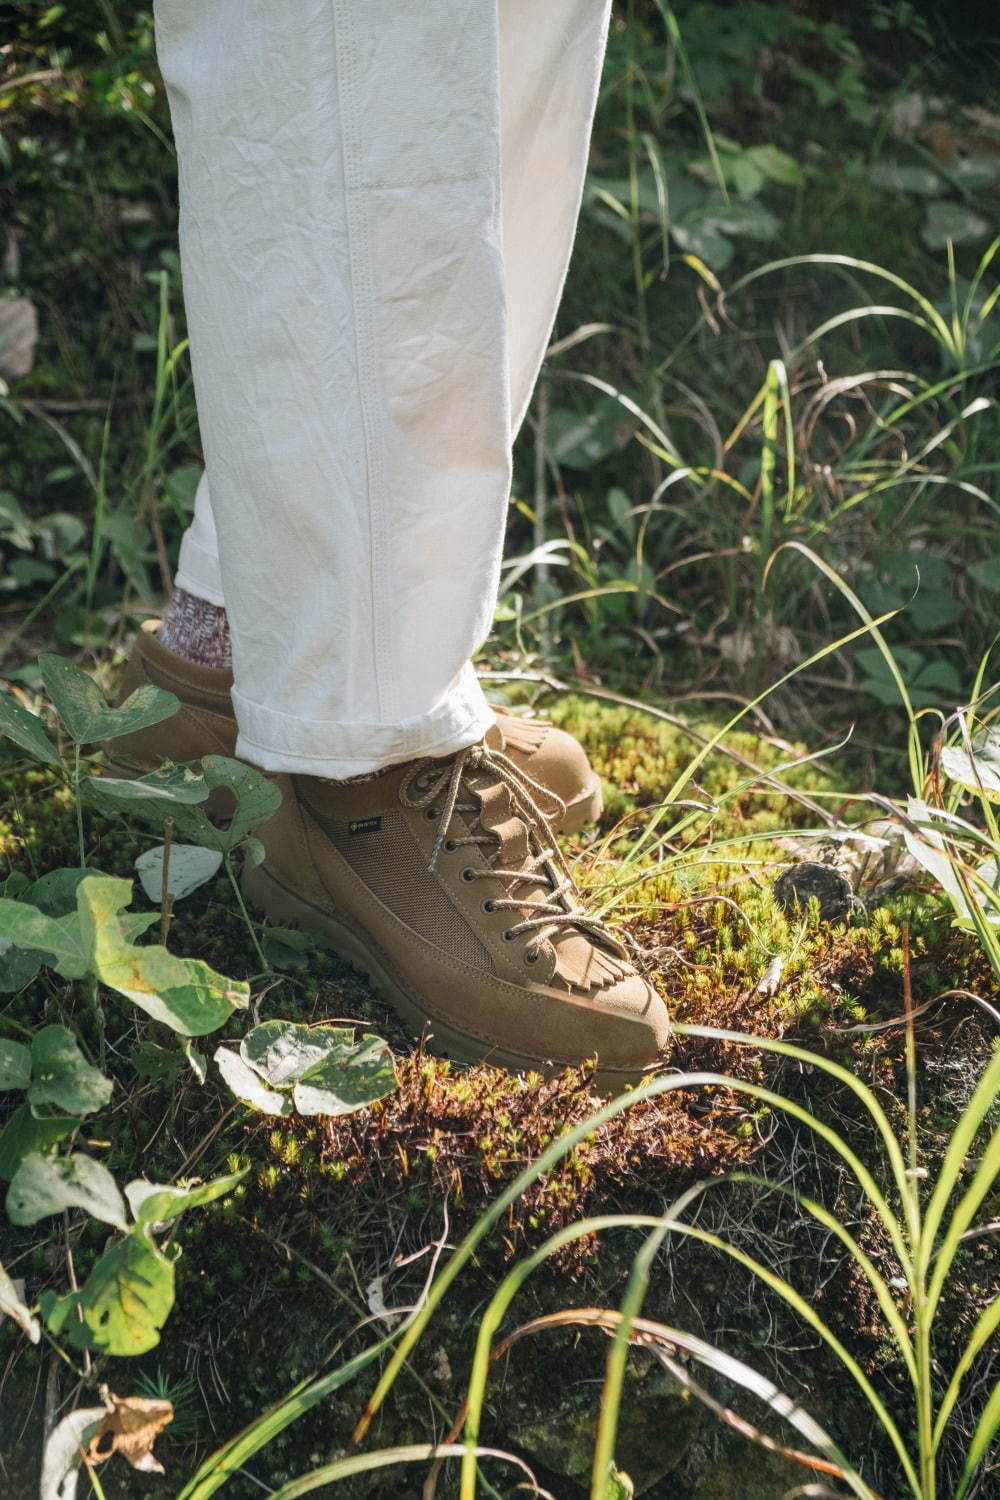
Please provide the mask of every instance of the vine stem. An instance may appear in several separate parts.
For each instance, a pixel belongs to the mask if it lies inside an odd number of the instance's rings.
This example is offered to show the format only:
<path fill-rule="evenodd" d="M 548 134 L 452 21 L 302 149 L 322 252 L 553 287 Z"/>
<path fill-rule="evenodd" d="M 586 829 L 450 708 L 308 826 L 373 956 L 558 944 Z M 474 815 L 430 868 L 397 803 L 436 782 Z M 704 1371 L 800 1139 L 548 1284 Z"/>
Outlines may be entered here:
<path fill-rule="evenodd" d="M 160 944 L 165 947 L 167 943 L 175 898 L 169 889 L 169 875 L 174 826 L 174 818 L 166 818 L 164 824 L 164 846 L 161 882 L 161 903 Z"/>
<path fill-rule="evenodd" d="M 242 917 L 262 967 L 263 973 L 271 973 L 271 967 L 264 953 L 248 910 L 238 881 L 232 867 L 229 850 L 223 856 L 225 869 L 241 912 Z"/>
<path fill-rule="evenodd" d="M 82 806 L 80 787 L 80 766 L 81 746 L 77 742 L 74 747 L 73 785 L 76 815 L 80 864 L 81 868 L 85 867 L 87 862 L 85 848 Z"/>

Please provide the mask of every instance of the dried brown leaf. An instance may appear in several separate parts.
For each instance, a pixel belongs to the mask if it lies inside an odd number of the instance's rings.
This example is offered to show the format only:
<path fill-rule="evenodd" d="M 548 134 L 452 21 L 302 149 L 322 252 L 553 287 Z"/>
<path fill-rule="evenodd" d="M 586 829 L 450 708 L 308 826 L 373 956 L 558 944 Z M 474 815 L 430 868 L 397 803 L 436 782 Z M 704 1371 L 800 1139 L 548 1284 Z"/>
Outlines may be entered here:
<path fill-rule="evenodd" d="M 103 1462 L 117 1452 L 136 1470 L 153 1473 L 166 1472 L 152 1453 L 153 1443 L 162 1430 L 173 1420 L 174 1412 L 171 1401 L 131 1397 L 120 1398 L 103 1387 L 101 1394 L 108 1408 L 107 1415 L 89 1444 L 87 1458 L 90 1463 Z"/>

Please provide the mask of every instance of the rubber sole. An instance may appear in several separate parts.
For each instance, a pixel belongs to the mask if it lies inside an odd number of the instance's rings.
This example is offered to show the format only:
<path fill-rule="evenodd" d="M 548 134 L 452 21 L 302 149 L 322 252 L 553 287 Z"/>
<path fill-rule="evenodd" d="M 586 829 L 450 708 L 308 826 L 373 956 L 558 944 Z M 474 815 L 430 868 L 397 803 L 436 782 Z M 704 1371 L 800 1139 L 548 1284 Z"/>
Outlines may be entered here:
<path fill-rule="evenodd" d="M 415 1038 L 426 1037 L 431 1052 L 465 1064 L 487 1063 L 516 1073 L 537 1072 L 549 1077 L 574 1064 L 565 1060 L 547 1060 L 493 1046 L 465 1033 L 428 1011 L 390 972 L 381 954 L 366 942 L 364 936 L 324 910 L 298 896 L 263 866 L 244 870 L 241 884 L 250 904 L 271 919 L 284 923 L 294 923 L 312 932 L 322 944 L 365 974 L 372 987 L 392 1006 Z M 615 1093 L 649 1075 L 643 1070 L 598 1069 L 593 1083 L 597 1092 Z"/>

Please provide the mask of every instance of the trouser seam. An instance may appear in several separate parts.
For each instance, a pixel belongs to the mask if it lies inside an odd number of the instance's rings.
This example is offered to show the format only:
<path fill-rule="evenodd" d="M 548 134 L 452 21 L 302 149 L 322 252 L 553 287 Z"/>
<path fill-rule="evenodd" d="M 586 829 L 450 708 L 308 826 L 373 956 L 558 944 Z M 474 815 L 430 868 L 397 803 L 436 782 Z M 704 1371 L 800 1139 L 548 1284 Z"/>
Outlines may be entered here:
<path fill-rule="evenodd" d="M 378 375 L 375 351 L 374 287 L 371 272 L 373 245 L 365 199 L 366 183 L 360 168 L 361 157 L 357 105 L 357 57 L 353 27 L 352 0 L 333 0 L 334 22 L 334 44 L 338 74 L 338 109 L 340 118 L 345 189 L 347 234 L 358 379 L 358 390 L 365 444 L 371 597 L 371 628 L 374 664 L 374 689 L 379 721 L 392 721 L 396 707 L 395 672 L 388 639 L 386 602 L 391 596 L 388 584 L 388 533 L 384 459 L 384 425 L 377 401 Z"/>

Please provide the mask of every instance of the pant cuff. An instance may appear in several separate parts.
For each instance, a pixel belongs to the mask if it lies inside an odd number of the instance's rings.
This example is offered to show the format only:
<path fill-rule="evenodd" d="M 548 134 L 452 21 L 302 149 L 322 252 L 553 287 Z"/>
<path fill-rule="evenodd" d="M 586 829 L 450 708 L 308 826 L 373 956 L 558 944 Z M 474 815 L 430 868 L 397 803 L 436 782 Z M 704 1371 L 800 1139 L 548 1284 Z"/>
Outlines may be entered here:
<path fill-rule="evenodd" d="M 287 715 L 251 701 L 234 688 L 232 695 L 239 731 L 235 754 L 262 769 L 341 779 L 374 772 L 415 758 L 444 756 L 479 742 L 495 722 L 494 710 L 488 704 L 471 663 L 464 668 L 441 703 L 429 713 L 394 725 L 306 720 Z"/>

